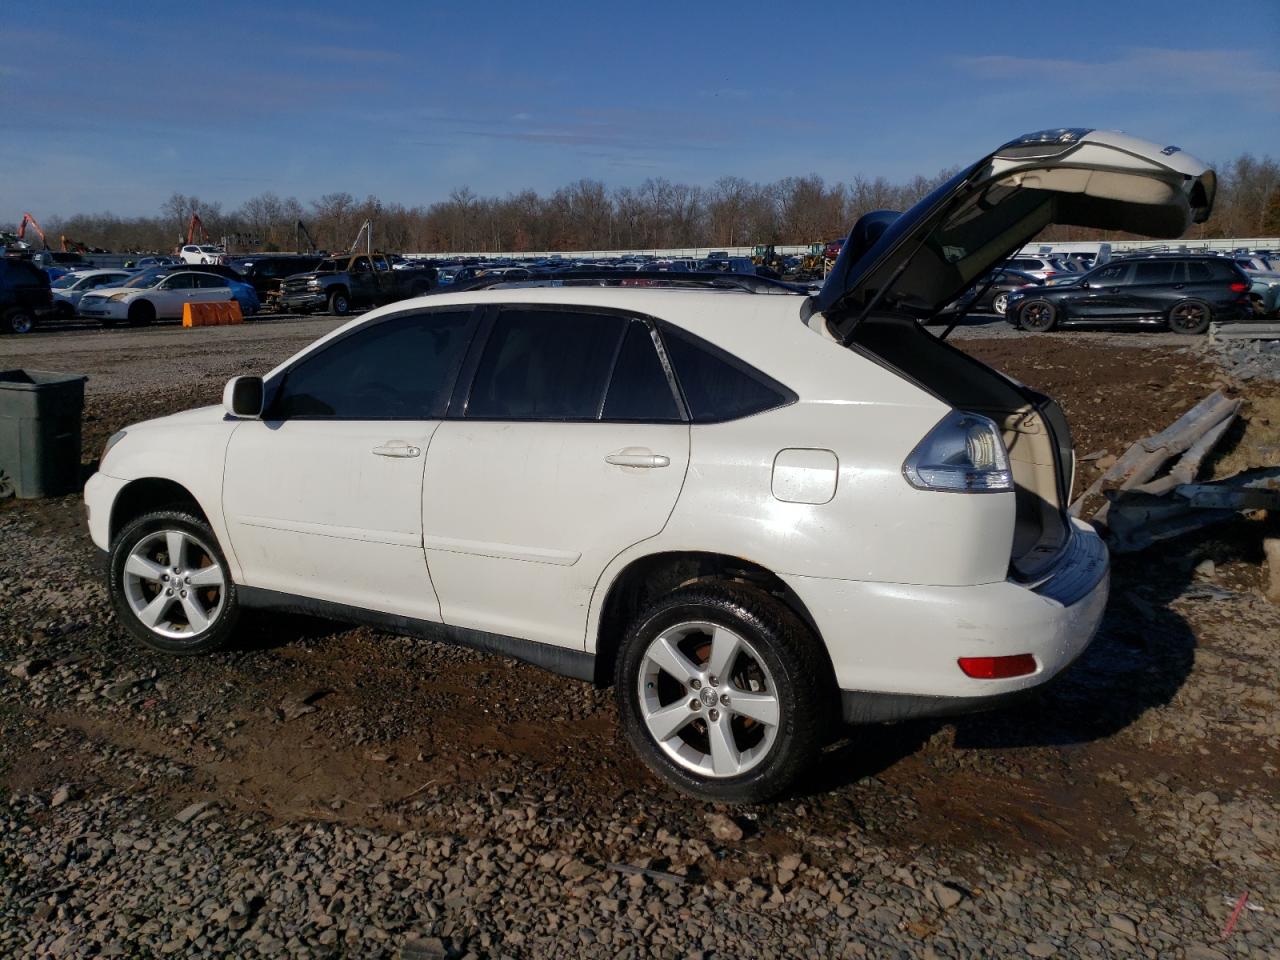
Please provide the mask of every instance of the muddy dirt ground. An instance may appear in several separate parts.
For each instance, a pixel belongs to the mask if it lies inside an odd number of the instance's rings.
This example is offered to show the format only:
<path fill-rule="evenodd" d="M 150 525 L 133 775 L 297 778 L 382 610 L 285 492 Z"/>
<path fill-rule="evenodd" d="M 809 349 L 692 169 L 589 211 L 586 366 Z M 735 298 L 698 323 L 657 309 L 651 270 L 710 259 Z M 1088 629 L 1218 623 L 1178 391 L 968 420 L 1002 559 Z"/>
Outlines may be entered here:
<path fill-rule="evenodd" d="M 678 796 L 647 776 L 619 737 L 610 693 L 503 659 L 313 619 L 255 616 L 230 651 L 199 659 L 168 659 L 141 649 L 113 622 L 77 497 L 0 505 L 0 956 L 700 956 L 1028 956 L 1275 957 L 1280 951 L 1280 609 L 1262 598 L 1262 519 L 1252 518 L 1117 560 L 1105 626 L 1083 660 L 1025 706 L 987 716 L 851 730 L 794 796 L 766 807 L 721 809 Z M 1244 398 L 1243 416 L 1209 471 L 1275 462 L 1277 387 L 1235 384 L 1172 337 L 1079 333 L 1027 338 L 978 323 L 956 333 L 962 348 L 1059 399 L 1071 421 L 1082 462 L 1077 491 L 1096 477 L 1097 460 L 1164 426 L 1217 386 Z M 265 371 L 337 323 L 319 318 L 200 330 L 47 333 L 0 341 L 0 365 L 86 372 L 85 468 L 111 433 L 130 422 L 217 400 L 228 375 Z"/>

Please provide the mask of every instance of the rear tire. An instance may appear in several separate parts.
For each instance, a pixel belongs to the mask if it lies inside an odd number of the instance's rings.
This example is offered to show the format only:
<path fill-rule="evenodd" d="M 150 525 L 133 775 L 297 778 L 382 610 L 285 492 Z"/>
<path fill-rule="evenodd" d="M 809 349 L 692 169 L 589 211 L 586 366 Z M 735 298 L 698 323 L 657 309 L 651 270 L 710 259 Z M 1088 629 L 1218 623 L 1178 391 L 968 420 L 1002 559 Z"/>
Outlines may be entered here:
<path fill-rule="evenodd" d="M 734 582 L 713 582 L 682 588 L 656 600 L 633 623 L 623 641 L 615 669 L 615 694 L 622 730 L 641 759 L 659 777 L 683 792 L 704 800 L 734 803 L 757 803 L 774 797 L 789 789 L 813 761 L 834 716 L 836 693 L 830 667 L 819 641 L 790 609 L 767 593 Z"/>
<path fill-rule="evenodd" d="M 1055 305 L 1045 299 L 1034 299 L 1022 305 L 1019 314 L 1019 321 L 1022 328 L 1032 332 L 1048 332 L 1055 328 L 1058 322 L 1058 311 Z"/>
<path fill-rule="evenodd" d="M 22 307 L 15 307 L 5 312 L 0 319 L 0 328 L 3 332 L 16 335 L 29 333 L 34 329 L 35 323 L 34 314 Z"/>
<path fill-rule="evenodd" d="M 128 314 L 128 322 L 131 327 L 150 326 L 156 319 L 155 307 L 149 301 L 139 301 L 129 306 Z"/>
<path fill-rule="evenodd" d="M 1185 335 L 1196 335 L 1203 334 L 1208 328 L 1212 320 L 1212 311 L 1208 304 L 1199 300 L 1184 300 L 1173 306 L 1170 310 L 1167 318 L 1169 329 L 1174 332 Z"/>
<path fill-rule="evenodd" d="M 194 655 L 222 648 L 234 629 L 239 613 L 238 595 L 225 558 L 209 525 L 186 511 L 166 510 L 145 514 L 126 525 L 110 546 L 108 591 L 121 624 L 144 645 L 161 652 L 177 655 Z"/>

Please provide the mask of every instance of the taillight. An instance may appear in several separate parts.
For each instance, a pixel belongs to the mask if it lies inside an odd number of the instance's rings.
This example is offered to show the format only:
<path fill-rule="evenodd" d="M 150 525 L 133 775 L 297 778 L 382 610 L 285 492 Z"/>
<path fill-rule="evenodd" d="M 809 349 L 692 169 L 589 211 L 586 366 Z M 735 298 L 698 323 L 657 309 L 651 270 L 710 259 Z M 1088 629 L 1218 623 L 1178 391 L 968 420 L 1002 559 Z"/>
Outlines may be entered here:
<path fill-rule="evenodd" d="M 904 476 L 912 486 L 922 490 L 954 492 L 1005 492 L 1013 490 L 1012 474 L 1007 451 L 998 428 L 994 422 L 980 415 L 953 410 L 937 424 L 909 455 L 903 466 Z"/>
<path fill-rule="evenodd" d="M 1036 661 L 1030 653 L 1009 656 L 991 657 L 962 657 L 957 661 L 960 668 L 968 677 L 979 679 L 1004 679 L 1028 675 L 1036 671 Z"/>
<path fill-rule="evenodd" d="M 1230 290 L 1235 293 L 1245 293 L 1249 288 L 1249 284 L 1241 282 L 1233 282 L 1230 286 Z"/>

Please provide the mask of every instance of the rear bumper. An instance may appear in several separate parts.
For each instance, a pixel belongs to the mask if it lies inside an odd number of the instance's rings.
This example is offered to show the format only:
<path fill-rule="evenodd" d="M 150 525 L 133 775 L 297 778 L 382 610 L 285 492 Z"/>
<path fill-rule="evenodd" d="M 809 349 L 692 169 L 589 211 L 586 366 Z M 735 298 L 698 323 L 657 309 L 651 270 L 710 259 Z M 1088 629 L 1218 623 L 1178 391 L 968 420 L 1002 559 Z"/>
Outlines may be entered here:
<path fill-rule="evenodd" d="M 873 583 L 792 576 L 782 577 L 810 612 L 831 656 L 846 718 L 860 723 L 972 712 L 999 706 L 1048 682 L 1084 652 L 1101 622 L 1109 591 L 1109 565 L 1105 546 L 1092 528 L 1076 521 L 1072 543 L 1047 580 L 1030 587 L 1010 581 L 963 587 L 945 587 Z M 1033 673 L 1013 678 L 986 680 L 965 676 L 956 661 L 962 657 L 1000 657 L 1031 653 L 1037 666 Z"/>

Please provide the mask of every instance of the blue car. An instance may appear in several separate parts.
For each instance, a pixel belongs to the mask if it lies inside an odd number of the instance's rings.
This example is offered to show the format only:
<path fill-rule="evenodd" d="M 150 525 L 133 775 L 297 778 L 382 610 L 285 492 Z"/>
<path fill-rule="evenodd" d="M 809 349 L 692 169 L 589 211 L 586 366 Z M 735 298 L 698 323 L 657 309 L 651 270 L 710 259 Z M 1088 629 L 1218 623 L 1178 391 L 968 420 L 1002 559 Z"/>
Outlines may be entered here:
<path fill-rule="evenodd" d="M 249 283 L 228 278 L 228 282 L 232 289 L 233 297 L 240 306 L 242 315 L 247 317 L 256 315 L 260 309 L 260 302 L 255 288 Z"/>

